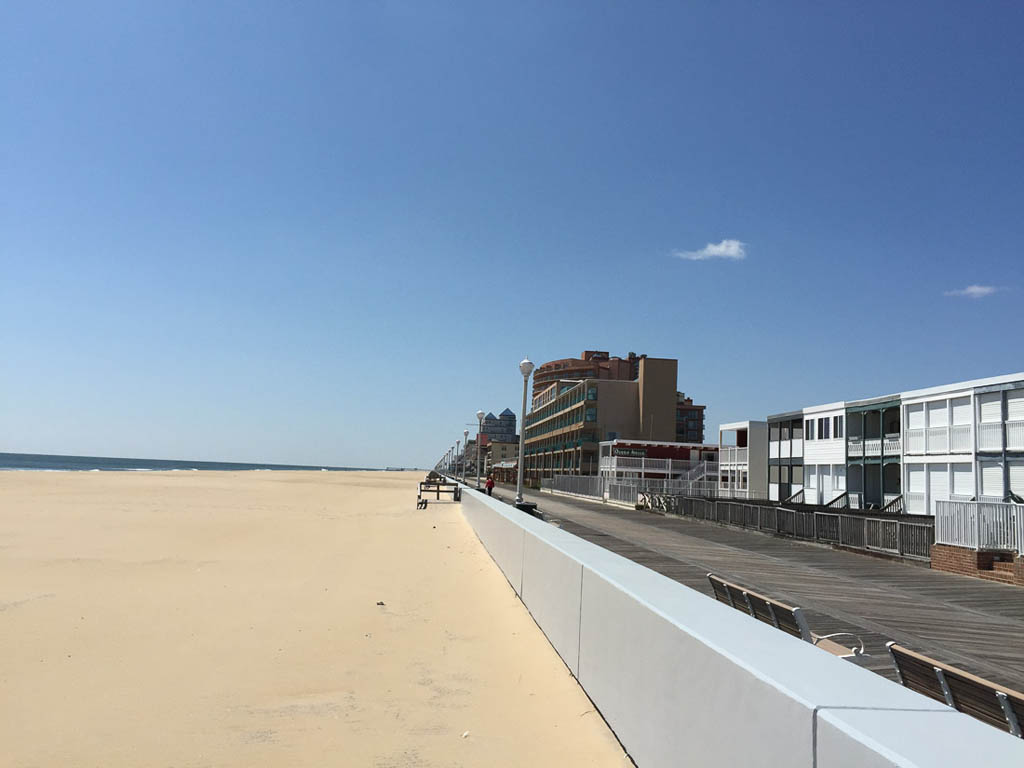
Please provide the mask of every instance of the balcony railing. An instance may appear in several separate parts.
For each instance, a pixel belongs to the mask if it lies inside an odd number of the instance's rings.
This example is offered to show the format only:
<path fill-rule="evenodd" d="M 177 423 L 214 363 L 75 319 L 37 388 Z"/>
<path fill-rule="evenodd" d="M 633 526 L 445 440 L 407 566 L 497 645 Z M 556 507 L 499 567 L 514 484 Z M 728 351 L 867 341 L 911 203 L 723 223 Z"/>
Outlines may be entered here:
<path fill-rule="evenodd" d="M 949 451 L 952 453 L 969 453 L 972 451 L 971 442 L 971 425 L 954 425 L 949 428 Z"/>
<path fill-rule="evenodd" d="M 791 454 L 794 457 L 803 457 L 803 440 L 795 437 L 792 441 Z"/>
<path fill-rule="evenodd" d="M 978 450 L 985 451 L 1001 451 L 1003 448 L 1003 424 L 999 422 L 992 423 L 983 423 L 978 425 L 977 430 L 977 434 Z"/>
<path fill-rule="evenodd" d="M 1024 551 L 1024 506 L 1012 504 L 975 502 L 948 501 L 941 500 L 936 502 L 936 543 L 965 547 L 977 550 L 1011 550 Z"/>
<path fill-rule="evenodd" d="M 906 430 L 906 452 L 909 454 L 924 454 L 926 451 L 925 434 L 925 429 L 920 428 Z"/>
<path fill-rule="evenodd" d="M 881 456 L 881 438 L 873 438 L 864 440 L 864 456 Z"/>
<path fill-rule="evenodd" d="M 885 456 L 896 455 L 900 455 L 901 451 L 901 440 L 900 436 L 886 436 L 883 440 L 883 452 Z"/>
<path fill-rule="evenodd" d="M 740 448 L 734 447 L 721 447 L 719 461 L 723 464 L 746 464 L 748 461 L 748 448 L 744 447 Z"/>
<path fill-rule="evenodd" d="M 1024 450 L 1024 420 L 1006 421 L 1006 448 L 1009 450 Z"/>
<path fill-rule="evenodd" d="M 851 438 L 848 443 L 848 455 L 851 457 L 862 457 L 864 454 L 864 446 L 863 441 L 859 438 Z"/>
<path fill-rule="evenodd" d="M 906 453 L 911 454 L 971 453 L 971 425 L 954 425 L 937 427 L 911 429 L 906 431 Z"/>
<path fill-rule="evenodd" d="M 948 453 L 949 441 L 948 428 L 944 426 L 939 427 L 931 427 L 926 430 L 926 449 L 928 453 Z"/>
<path fill-rule="evenodd" d="M 905 497 L 907 512 L 915 514 L 925 514 L 927 511 L 925 507 L 925 492 L 907 492 Z"/>

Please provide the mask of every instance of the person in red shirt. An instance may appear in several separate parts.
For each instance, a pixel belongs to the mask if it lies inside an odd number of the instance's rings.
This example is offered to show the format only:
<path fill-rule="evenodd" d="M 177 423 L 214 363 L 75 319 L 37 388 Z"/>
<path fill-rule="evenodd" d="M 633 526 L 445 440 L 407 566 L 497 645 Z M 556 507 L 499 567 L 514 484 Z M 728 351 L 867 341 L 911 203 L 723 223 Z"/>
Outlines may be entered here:
<path fill-rule="evenodd" d="M 488 475 L 485 485 L 486 487 L 487 495 L 491 496 L 495 484 L 492 476 Z"/>

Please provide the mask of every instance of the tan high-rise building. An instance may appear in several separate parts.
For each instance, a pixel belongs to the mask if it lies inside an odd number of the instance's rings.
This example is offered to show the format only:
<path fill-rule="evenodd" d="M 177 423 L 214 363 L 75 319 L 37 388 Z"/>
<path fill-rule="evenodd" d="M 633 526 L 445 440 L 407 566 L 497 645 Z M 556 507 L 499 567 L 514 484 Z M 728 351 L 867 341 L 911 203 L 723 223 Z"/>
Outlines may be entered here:
<path fill-rule="evenodd" d="M 557 474 L 597 474 L 599 443 L 604 440 L 627 439 L 668 442 L 675 442 L 677 417 L 677 360 L 639 356 L 636 360 L 637 374 L 634 380 L 620 380 L 594 377 L 551 381 L 533 398 L 532 407 L 525 420 L 525 473 L 533 480 Z"/>

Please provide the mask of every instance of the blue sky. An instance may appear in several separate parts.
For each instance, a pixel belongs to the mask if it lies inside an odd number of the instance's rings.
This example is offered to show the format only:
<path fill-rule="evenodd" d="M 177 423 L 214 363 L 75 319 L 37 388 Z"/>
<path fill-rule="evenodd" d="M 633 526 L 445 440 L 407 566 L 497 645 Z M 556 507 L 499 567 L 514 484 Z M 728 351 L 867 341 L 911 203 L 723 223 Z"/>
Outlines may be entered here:
<path fill-rule="evenodd" d="M 1021 370 L 1024 111 L 1022 100 L 1024 6 L 1019 3 L 420 3 L 11 3 L 0 9 L 0 315 L 0 450 L 350 465 L 433 465 L 477 410 L 520 409 L 522 356 L 541 362 L 594 348 L 680 358 L 679 388 L 708 405 L 709 440 L 720 423 L 808 405 Z M 713 243 L 717 258 L 686 259 Z"/>

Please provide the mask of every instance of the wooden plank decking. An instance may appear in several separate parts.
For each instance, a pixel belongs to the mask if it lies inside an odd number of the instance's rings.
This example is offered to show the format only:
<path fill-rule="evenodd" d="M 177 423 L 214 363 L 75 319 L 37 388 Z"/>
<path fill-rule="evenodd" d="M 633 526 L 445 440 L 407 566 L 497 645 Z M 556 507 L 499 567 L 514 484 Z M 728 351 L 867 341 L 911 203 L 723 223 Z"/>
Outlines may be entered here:
<path fill-rule="evenodd" d="M 860 636 L 872 657 L 865 666 L 891 679 L 895 677 L 884 645 L 889 639 L 992 681 L 1020 689 L 1024 688 L 1024 589 L 931 570 L 922 565 L 887 560 L 702 521 L 666 516 L 550 494 L 527 493 L 527 500 L 537 502 L 540 510 L 564 529 L 711 596 L 706 574 L 712 572 L 776 599 L 802 608 L 814 633 L 851 632 Z M 496 489 L 495 495 L 510 501 L 509 491 Z"/>

